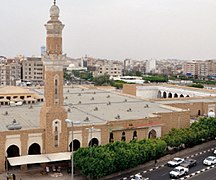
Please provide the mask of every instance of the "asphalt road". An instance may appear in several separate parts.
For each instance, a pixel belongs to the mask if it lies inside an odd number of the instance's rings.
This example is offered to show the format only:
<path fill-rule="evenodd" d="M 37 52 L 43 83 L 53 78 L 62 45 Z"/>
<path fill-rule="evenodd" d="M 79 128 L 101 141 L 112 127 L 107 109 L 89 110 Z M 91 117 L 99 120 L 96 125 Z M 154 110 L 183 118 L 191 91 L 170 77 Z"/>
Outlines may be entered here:
<path fill-rule="evenodd" d="M 161 179 L 166 180 L 170 180 L 169 173 L 173 168 L 171 167 L 166 166 L 161 168 L 160 168 L 144 174 L 144 176 L 149 178 L 151 180 L 156 180 Z M 197 155 L 199 156 L 194 156 L 193 159 L 196 159 L 197 163 L 198 164 L 194 167 L 190 167 L 188 175 L 189 174 L 193 173 L 204 168 L 206 168 L 206 166 L 202 163 L 204 159 L 208 156 L 213 155 L 213 151 L 209 152 L 202 154 Z M 180 157 L 183 158 L 187 158 L 185 157 Z"/>
<path fill-rule="evenodd" d="M 166 179 L 170 180 L 169 173 L 173 168 L 171 167 L 166 166 L 161 168 L 160 168 L 156 170 L 149 172 L 145 174 L 144 175 L 144 176 L 149 178 L 151 180 L 156 180 L 161 179 L 166 180 Z M 193 167 L 192 166 L 189 170 L 189 173 L 187 174 L 190 174 L 200 170 L 204 168 L 206 168 L 206 166 L 202 163 L 204 159 L 208 156 L 213 155 L 213 151 L 212 151 L 193 157 L 193 159 L 196 159 L 197 163 L 197 165 Z M 185 157 L 180 157 L 183 158 L 187 158 Z"/>
<path fill-rule="evenodd" d="M 216 178 L 216 168 L 213 168 L 200 174 L 196 176 L 189 178 L 192 180 L 215 180 Z"/>

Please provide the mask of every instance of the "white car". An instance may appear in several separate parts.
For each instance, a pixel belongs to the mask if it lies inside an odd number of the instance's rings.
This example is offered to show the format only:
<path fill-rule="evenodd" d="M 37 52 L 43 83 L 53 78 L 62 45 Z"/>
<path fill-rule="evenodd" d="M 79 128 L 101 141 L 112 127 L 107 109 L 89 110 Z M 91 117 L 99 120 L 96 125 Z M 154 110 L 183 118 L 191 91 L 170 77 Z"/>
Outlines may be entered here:
<path fill-rule="evenodd" d="M 210 165 L 208 166 L 215 164 L 216 164 L 216 157 L 214 156 L 208 156 L 208 157 L 204 159 L 203 164 L 206 165 Z"/>
<path fill-rule="evenodd" d="M 149 180 L 149 178 L 145 178 L 141 175 L 139 174 L 137 174 L 134 176 L 135 177 L 130 180 Z"/>
<path fill-rule="evenodd" d="M 189 172 L 189 168 L 187 168 L 180 166 L 178 166 L 174 168 L 169 174 L 171 178 L 179 178 L 185 175 Z"/>
<path fill-rule="evenodd" d="M 185 159 L 181 158 L 175 157 L 177 158 L 172 159 L 174 160 L 168 161 L 167 165 L 170 166 L 174 167 L 180 165 L 180 164 L 185 161 L 183 160 Z"/>
<path fill-rule="evenodd" d="M 216 154 L 216 148 L 213 152 L 213 154 Z"/>

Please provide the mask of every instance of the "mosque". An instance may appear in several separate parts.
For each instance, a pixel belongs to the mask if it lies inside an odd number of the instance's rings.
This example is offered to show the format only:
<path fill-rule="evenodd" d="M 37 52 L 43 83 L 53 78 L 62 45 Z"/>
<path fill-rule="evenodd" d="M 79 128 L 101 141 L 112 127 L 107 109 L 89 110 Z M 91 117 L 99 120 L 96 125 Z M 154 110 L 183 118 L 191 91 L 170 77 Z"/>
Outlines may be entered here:
<path fill-rule="evenodd" d="M 43 61 L 45 69 L 45 84 L 44 88 L 32 87 L 25 88 L 17 87 L 0 87 L 0 118 L 1 122 L 0 129 L 0 164 L 0 172 L 4 172 L 11 168 L 19 168 L 22 170 L 26 170 L 36 165 L 45 167 L 55 165 L 67 166 L 70 162 L 72 147 L 74 151 L 81 147 L 106 144 L 110 142 L 119 141 L 124 141 L 128 142 L 134 139 L 152 138 L 161 137 L 173 128 L 184 128 L 190 126 L 191 117 L 202 116 L 210 112 L 214 115 L 216 104 L 216 99 L 214 96 L 180 97 L 167 98 L 159 99 L 148 99 L 142 98 L 143 88 L 148 90 L 151 89 L 133 85 L 126 85 L 123 90 L 124 94 L 94 87 L 64 86 L 63 71 L 63 65 L 66 57 L 62 53 L 62 32 L 64 25 L 59 19 L 60 8 L 54 3 L 50 9 L 50 19 L 45 26 L 47 31 L 46 44 L 46 53 L 43 57 Z M 157 88 L 161 90 L 160 94 L 169 93 L 166 88 L 161 89 Z M 66 124 L 66 119 L 79 123 Z M 15 106 L 10 106 L 10 101 L 15 102 Z"/>

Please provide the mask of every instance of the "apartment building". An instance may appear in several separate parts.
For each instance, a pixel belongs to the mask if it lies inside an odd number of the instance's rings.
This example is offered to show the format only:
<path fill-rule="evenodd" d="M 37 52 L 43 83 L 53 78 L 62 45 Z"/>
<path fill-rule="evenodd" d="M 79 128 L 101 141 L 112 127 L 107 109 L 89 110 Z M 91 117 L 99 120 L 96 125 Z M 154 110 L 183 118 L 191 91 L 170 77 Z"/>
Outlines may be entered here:
<path fill-rule="evenodd" d="M 97 72 L 93 74 L 96 76 L 104 75 L 106 74 L 112 77 L 118 77 L 122 76 L 122 74 L 123 66 L 120 64 L 105 64 L 107 65 L 97 67 Z"/>
<path fill-rule="evenodd" d="M 43 81 L 43 63 L 41 58 L 37 57 L 27 57 L 22 60 L 22 80 L 25 81 L 36 83 L 39 83 Z"/>
<path fill-rule="evenodd" d="M 0 64 L 0 84 L 1 86 L 5 86 L 8 85 L 6 86 L 16 85 L 16 81 L 20 80 L 21 78 L 21 66 L 20 64 L 15 62 L 10 62 L 12 63 L 8 63 Z"/>
<path fill-rule="evenodd" d="M 200 61 L 186 62 L 184 65 L 184 74 L 189 74 L 195 76 L 200 77 L 215 76 L 216 74 L 216 61 L 214 60 L 209 60 L 205 61 Z"/>
<path fill-rule="evenodd" d="M 197 76 L 198 74 L 198 63 L 196 62 L 186 62 L 184 65 L 184 66 L 183 70 L 184 74 L 188 75 Z"/>

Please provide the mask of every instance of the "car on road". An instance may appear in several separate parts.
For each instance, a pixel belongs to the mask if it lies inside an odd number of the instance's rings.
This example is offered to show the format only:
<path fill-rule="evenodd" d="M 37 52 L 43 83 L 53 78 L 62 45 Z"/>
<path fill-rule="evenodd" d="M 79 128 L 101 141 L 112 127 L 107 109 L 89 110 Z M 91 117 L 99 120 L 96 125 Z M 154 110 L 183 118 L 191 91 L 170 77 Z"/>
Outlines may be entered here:
<path fill-rule="evenodd" d="M 179 178 L 185 175 L 189 172 L 189 168 L 187 168 L 180 166 L 175 167 L 172 171 L 171 170 L 169 174 L 171 178 Z"/>
<path fill-rule="evenodd" d="M 131 180 L 149 180 L 149 178 L 145 178 L 141 175 L 140 174 L 136 174 Z"/>
<path fill-rule="evenodd" d="M 188 168 L 190 168 L 197 165 L 195 164 L 197 163 L 195 159 L 185 159 L 180 165 L 180 166 Z"/>
<path fill-rule="evenodd" d="M 169 166 L 174 167 L 180 165 L 183 161 L 184 163 L 184 159 L 183 158 L 179 158 L 177 157 L 172 160 L 167 162 L 167 166 Z"/>
<path fill-rule="evenodd" d="M 215 164 L 216 164 L 216 157 L 214 156 L 208 156 L 208 157 L 204 159 L 203 164 L 206 165 L 210 165 L 208 166 Z"/>

